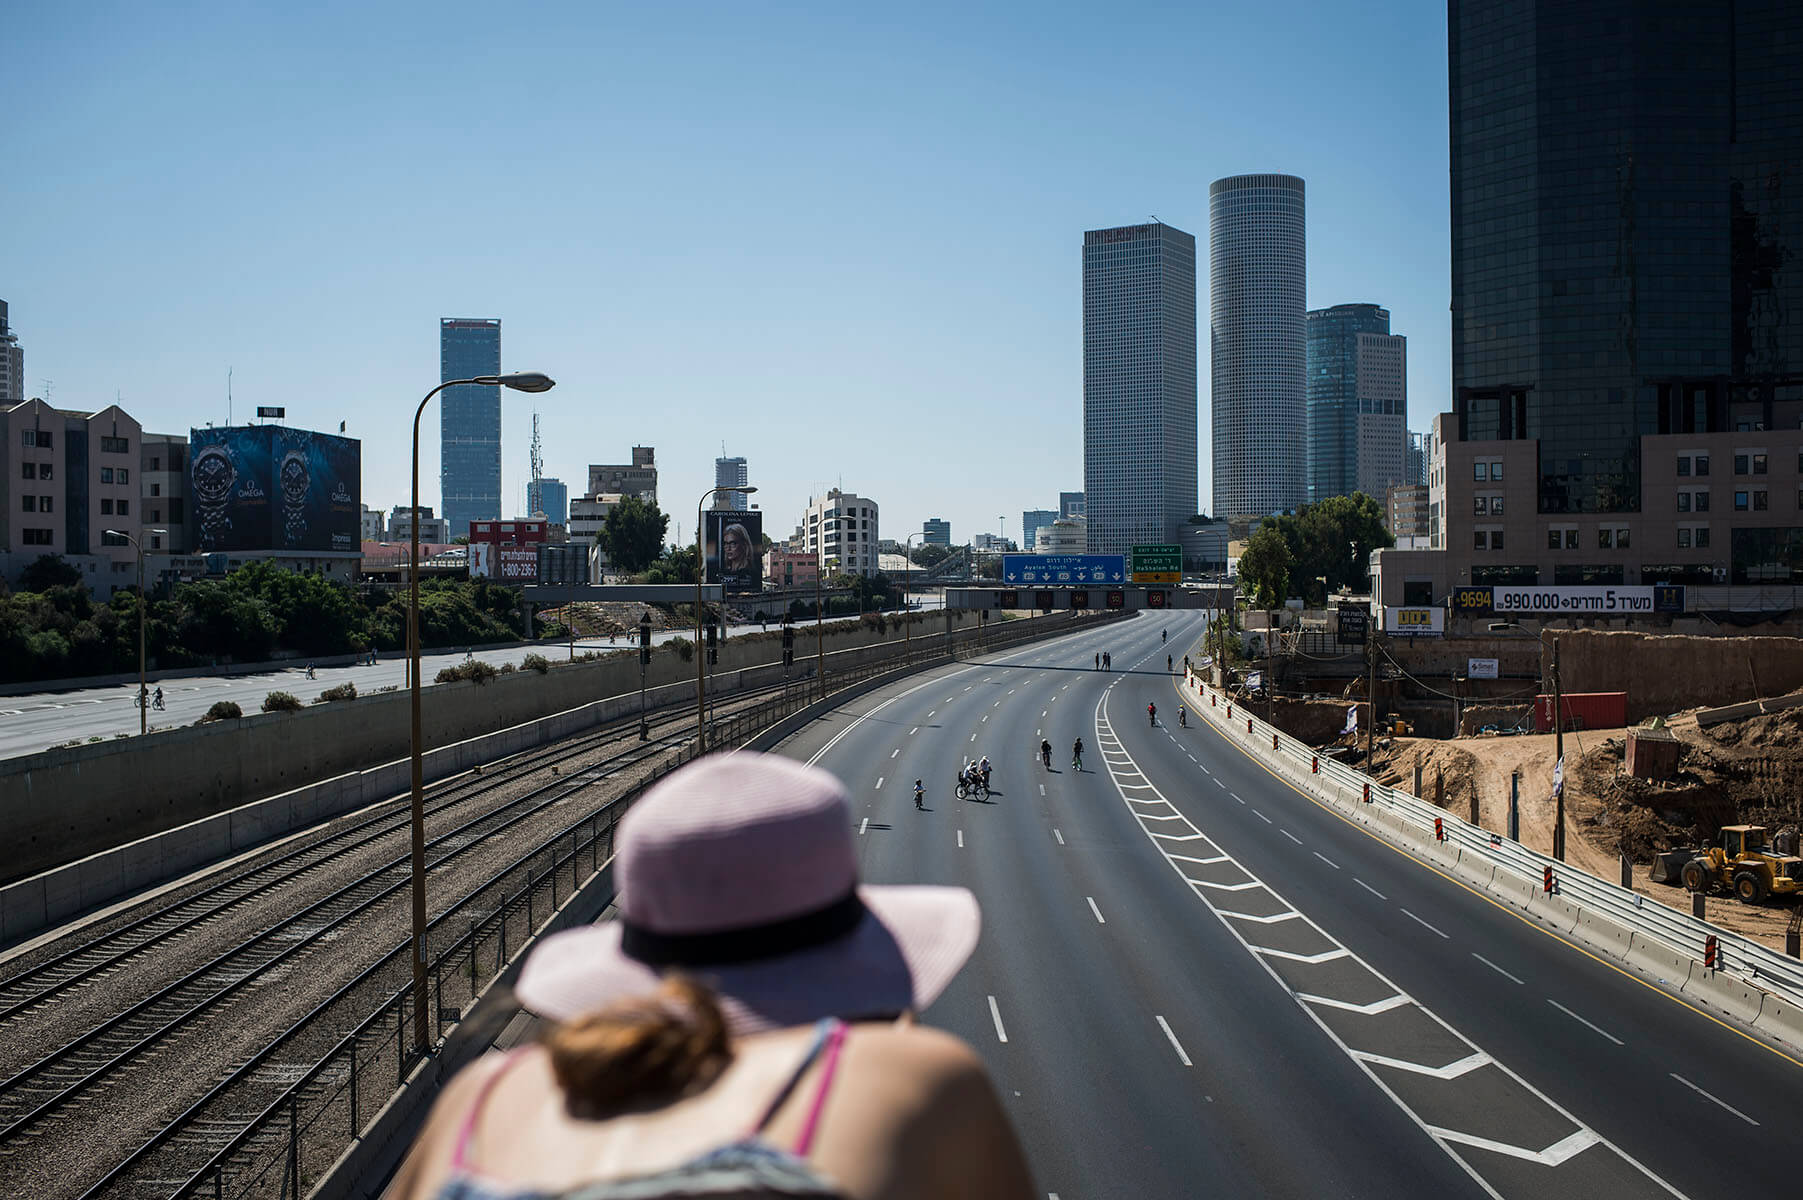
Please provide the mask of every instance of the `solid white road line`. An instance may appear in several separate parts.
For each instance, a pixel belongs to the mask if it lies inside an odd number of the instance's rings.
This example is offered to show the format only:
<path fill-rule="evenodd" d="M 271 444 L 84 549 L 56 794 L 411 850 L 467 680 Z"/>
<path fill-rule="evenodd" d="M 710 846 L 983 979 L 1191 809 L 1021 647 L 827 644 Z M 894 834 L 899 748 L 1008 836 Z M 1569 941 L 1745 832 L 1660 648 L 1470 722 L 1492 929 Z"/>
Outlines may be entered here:
<path fill-rule="evenodd" d="M 1360 886 L 1381 900 L 1387 901 L 1387 896 L 1380 892 L 1363 881 L 1355 878 L 1355 882 Z"/>
<path fill-rule="evenodd" d="M 1680 1075 L 1671 1072 L 1670 1077 L 1685 1085 L 1729 1112 L 1752 1125 L 1759 1126 L 1759 1122 L 1739 1111 Z"/>
<path fill-rule="evenodd" d="M 1482 956 L 1473 952 L 1473 957 L 1494 971 L 1509 979 L 1518 985 L 1526 986 L 1523 980 Z"/>
<path fill-rule="evenodd" d="M 1567 1015 L 1618 1046 L 1623 1046 L 1625 1043 L 1556 1001 L 1548 998 L 1548 1003 Z"/>
<path fill-rule="evenodd" d="M 1286 837 L 1299 846 L 1303 844 L 1301 840 L 1287 830 L 1281 830 L 1280 832 Z"/>
<path fill-rule="evenodd" d="M 1056 839 L 1061 846 L 1066 844 L 1059 829 L 1055 828 L 1053 831 Z"/>
<path fill-rule="evenodd" d="M 859 833 L 860 837 L 866 833 L 869 823 L 869 818 L 867 817 L 862 819 L 860 826 Z"/>
<path fill-rule="evenodd" d="M 999 1042 L 1006 1044 L 1008 1040 L 999 1011 L 996 999 L 993 995 L 988 995 L 988 1002 Z"/>
<path fill-rule="evenodd" d="M 1155 1019 L 1167 1037 L 1180 1060 L 1185 1067 L 1193 1066 L 1192 1062 L 1172 1030 L 1168 1023 L 1162 1015 L 1155 1015 Z"/>
<path fill-rule="evenodd" d="M 1098 907 L 1093 897 L 1085 897 L 1098 923 L 1105 924 L 1105 919 L 1100 912 Z"/>
<path fill-rule="evenodd" d="M 1450 940 L 1448 935 L 1431 924 L 1414 914 L 1409 910 L 1405 908 L 1400 908 L 1401 912 L 1408 917 L 1432 932 L 1445 939 Z"/>
<path fill-rule="evenodd" d="M 1330 867 L 1336 870 L 1340 869 L 1338 865 L 1318 852 L 1312 852 L 1314 856 Z"/>

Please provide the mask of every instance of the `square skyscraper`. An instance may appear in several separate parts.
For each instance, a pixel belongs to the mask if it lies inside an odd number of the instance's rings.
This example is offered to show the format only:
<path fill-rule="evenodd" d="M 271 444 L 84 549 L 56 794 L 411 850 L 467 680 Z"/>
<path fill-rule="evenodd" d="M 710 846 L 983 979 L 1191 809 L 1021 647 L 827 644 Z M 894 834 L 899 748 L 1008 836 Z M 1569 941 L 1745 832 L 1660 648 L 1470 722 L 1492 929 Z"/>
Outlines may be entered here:
<path fill-rule="evenodd" d="M 501 403 L 499 386 L 465 385 L 446 389 L 439 397 L 441 409 L 441 509 L 452 536 L 467 535 L 472 520 L 489 520 L 501 518 Z M 500 320 L 448 318 L 441 320 L 441 382 L 500 374 Z"/>
<path fill-rule="evenodd" d="M 1198 481 L 1195 238 L 1162 222 L 1086 231 L 1083 246 L 1084 422 L 1085 491 L 1090 553 L 1125 553 L 1134 544 L 1175 543 L 1180 527 L 1197 512 Z"/>

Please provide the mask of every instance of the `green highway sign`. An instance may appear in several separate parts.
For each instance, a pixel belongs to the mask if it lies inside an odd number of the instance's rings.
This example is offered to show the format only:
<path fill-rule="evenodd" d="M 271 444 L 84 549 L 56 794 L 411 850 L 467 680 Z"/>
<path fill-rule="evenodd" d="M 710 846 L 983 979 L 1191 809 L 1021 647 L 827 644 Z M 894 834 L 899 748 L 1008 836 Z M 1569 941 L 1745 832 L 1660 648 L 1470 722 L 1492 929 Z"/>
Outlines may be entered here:
<path fill-rule="evenodd" d="M 1135 583 L 1180 583 L 1182 578 L 1182 547 L 1176 544 L 1153 544 L 1149 545 L 1135 545 L 1130 548 L 1129 569 L 1131 581 Z"/>

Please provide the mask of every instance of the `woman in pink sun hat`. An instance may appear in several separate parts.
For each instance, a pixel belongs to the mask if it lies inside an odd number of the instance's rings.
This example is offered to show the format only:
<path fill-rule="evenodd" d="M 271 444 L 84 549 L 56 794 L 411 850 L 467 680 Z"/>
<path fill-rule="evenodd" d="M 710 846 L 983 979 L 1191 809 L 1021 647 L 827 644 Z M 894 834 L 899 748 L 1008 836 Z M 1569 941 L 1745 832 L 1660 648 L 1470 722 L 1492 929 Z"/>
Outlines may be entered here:
<path fill-rule="evenodd" d="M 975 898 L 963 888 L 860 885 L 845 791 L 833 775 L 777 756 L 739 753 L 703 758 L 652 788 L 623 821 L 615 860 L 619 919 L 553 935 L 526 961 L 516 990 L 522 1005 L 550 1023 L 542 1044 L 477 1062 L 450 1082 L 388 1194 L 396 1200 L 651 1200 L 668 1197 L 974 1198 L 1013 1200 L 1035 1194 L 1021 1150 L 979 1058 L 964 1042 L 913 1023 L 913 1015 L 937 998 L 973 951 L 981 922 Z"/>

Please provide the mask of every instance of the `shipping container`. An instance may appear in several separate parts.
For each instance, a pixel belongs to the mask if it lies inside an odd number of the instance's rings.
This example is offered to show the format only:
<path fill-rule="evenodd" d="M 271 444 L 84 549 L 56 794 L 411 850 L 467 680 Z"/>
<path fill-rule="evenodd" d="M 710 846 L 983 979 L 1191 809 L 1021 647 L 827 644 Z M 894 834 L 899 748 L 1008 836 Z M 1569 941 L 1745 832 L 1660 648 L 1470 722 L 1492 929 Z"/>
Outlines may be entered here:
<path fill-rule="evenodd" d="M 1599 692 L 1595 693 L 1564 693 L 1561 697 L 1565 730 L 1622 728 L 1626 725 L 1627 692 Z M 1552 699 L 1551 694 L 1542 694 L 1536 697 L 1534 712 L 1536 732 L 1553 732 Z"/>

